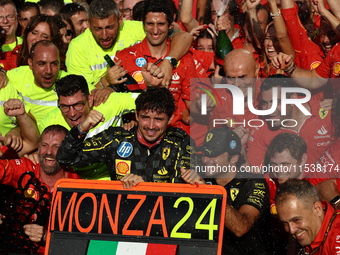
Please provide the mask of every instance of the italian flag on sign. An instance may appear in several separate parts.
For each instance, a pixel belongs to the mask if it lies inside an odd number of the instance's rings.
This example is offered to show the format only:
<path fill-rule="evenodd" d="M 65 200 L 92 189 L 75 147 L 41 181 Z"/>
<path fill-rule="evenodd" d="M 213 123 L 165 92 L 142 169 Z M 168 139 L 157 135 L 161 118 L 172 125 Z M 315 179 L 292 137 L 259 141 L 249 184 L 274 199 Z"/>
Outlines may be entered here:
<path fill-rule="evenodd" d="M 126 242 L 110 241 L 91 240 L 87 251 L 87 255 L 93 255 L 97 254 L 104 255 L 149 255 L 165 255 L 163 254 L 172 255 L 176 254 L 177 245 L 147 243 Z"/>

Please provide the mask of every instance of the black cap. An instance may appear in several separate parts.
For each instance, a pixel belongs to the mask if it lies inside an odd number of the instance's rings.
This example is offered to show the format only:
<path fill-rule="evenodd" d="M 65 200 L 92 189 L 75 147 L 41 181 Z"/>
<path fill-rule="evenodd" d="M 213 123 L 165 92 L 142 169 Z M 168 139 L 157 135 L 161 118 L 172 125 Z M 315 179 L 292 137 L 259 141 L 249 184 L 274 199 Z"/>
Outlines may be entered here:
<path fill-rule="evenodd" d="M 240 153 L 242 148 L 241 141 L 237 134 L 231 130 L 227 126 L 222 128 L 217 128 L 209 130 L 205 137 L 204 141 L 203 146 L 198 147 L 197 150 L 201 151 L 205 156 L 211 157 L 215 157 L 220 155 L 225 152 L 232 153 Z"/>

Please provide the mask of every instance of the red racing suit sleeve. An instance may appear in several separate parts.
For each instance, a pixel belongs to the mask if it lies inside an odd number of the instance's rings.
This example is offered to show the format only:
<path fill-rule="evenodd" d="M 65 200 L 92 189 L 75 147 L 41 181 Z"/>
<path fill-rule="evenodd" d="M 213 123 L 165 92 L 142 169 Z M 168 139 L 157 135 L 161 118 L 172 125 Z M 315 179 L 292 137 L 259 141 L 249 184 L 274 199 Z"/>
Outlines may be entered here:
<path fill-rule="evenodd" d="M 17 188 L 18 186 L 18 181 L 20 177 L 23 173 L 27 171 L 31 171 L 35 172 L 36 167 L 33 163 L 33 162 L 28 159 L 24 157 L 19 159 L 5 160 L 0 160 L 0 181 L 2 184 L 9 185 L 13 186 Z"/>

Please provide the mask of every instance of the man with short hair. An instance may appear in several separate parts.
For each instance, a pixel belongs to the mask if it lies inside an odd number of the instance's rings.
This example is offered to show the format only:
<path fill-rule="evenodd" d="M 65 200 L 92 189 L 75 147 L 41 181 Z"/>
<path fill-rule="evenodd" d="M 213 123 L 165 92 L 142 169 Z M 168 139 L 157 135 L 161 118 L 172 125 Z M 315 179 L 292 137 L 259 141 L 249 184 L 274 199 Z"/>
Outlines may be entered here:
<path fill-rule="evenodd" d="M 9 160 L 0 160 L 0 179 L 1 184 L 11 185 L 18 189 L 18 182 L 22 176 L 26 175 L 21 183 L 23 188 L 30 180 L 26 171 L 32 172 L 46 189 L 47 193 L 53 192 L 54 186 L 57 181 L 62 178 L 66 178 L 79 179 L 80 177 L 73 171 L 67 167 L 59 164 L 56 160 L 56 156 L 57 150 L 61 143 L 67 133 L 67 129 L 59 125 L 48 126 L 42 133 L 39 142 L 38 152 L 39 164 L 36 165 L 25 157 Z M 24 233 L 29 237 L 31 241 L 36 242 L 38 246 L 41 246 L 40 240 L 45 242 L 47 230 L 43 226 L 33 222 L 23 226 Z M 42 191 L 35 186 L 31 184 L 25 193 L 21 192 L 25 197 L 39 199 L 39 196 L 45 196 Z M 41 211 L 37 216 L 37 220 L 41 221 L 41 217 L 46 217 L 48 220 L 48 211 Z M 10 231 L 7 236 L 7 241 L 11 239 L 11 234 L 16 232 L 18 225 L 17 223 Z M 9 224 L 14 221 L 8 222 L 5 217 L 4 220 L 0 213 L 0 224 L 5 223 Z M 14 213 L 6 210 L 2 210 L 3 215 L 15 215 Z M 21 216 L 26 218 L 26 215 L 21 211 Z M 17 207 L 11 209 L 16 211 Z M 36 181 L 34 185 L 39 185 Z M 7 250 L 12 252 L 14 250 Z M 44 206 L 48 206 L 46 203 Z M 22 233 L 17 233 L 18 235 Z"/>
<path fill-rule="evenodd" d="M 207 132 L 202 146 L 196 149 L 203 152 L 202 162 L 203 166 L 196 172 L 205 178 L 211 178 L 212 184 L 219 185 L 225 188 L 227 192 L 227 205 L 226 209 L 224 237 L 222 249 L 222 254 L 269 254 L 269 249 L 268 244 L 270 242 L 266 234 L 270 233 L 269 226 L 265 225 L 269 222 L 269 193 L 268 186 L 264 178 L 256 178 L 251 174 L 244 171 L 241 166 L 246 161 L 241 153 L 242 146 L 241 141 L 237 134 L 225 126 L 213 129 Z"/>
<path fill-rule="evenodd" d="M 129 112 L 134 109 L 137 93 L 113 93 L 108 97 L 106 102 L 98 106 L 94 106 L 93 95 L 90 94 L 87 83 L 84 77 L 79 75 L 68 75 L 57 81 L 55 86 L 58 97 L 58 105 L 59 109 L 55 109 L 48 114 L 41 122 L 39 126 L 39 131 L 41 132 L 48 126 L 54 124 L 58 124 L 63 126 L 69 130 L 74 127 L 77 126 L 85 120 L 93 109 L 102 113 L 105 120 L 97 126 L 92 128 L 87 134 L 87 138 L 89 138 L 112 126 L 122 126 L 122 115 Z M 90 166 L 74 168 L 82 178 L 91 179 L 109 179 L 108 170 L 104 164 L 94 164 Z"/>
<path fill-rule="evenodd" d="M 57 80 L 66 75 L 66 72 L 59 70 L 60 64 L 59 52 L 56 46 L 50 41 L 43 40 L 36 43 L 32 46 L 30 56 L 28 60 L 28 66 L 22 66 L 11 70 L 6 73 L 8 80 L 17 90 L 22 97 L 25 103 L 29 108 L 38 125 L 39 125 L 41 120 L 51 111 L 58 106 L 57 95 L 54 89 L 56 80 Z"/>
<path fill-rule="evenodd" d="M 39 6 L 35 3 L 29 2 L 25 2 L 20 6 L 18 10 L 19 14 L 19 23 L 22 29 L 22 36 L 28 24 L 34 16 L 40 15 L 40 11 Z"/>
<path fill-rule="evenodd" d="M 140 89 L 145 89 L 146 85 L 142 75 L 142 67 L 148 63 L 160 63 L 168 55 L 170 47 L 170 41 L 168 38 L 169 29 L 173 21 L 174 14 L 170 3 L 168 0 L 164 1 L 154 0 L 146 0 L 144 3 L 144 10 L 142 18 L 146 37 L 141 43 L 138 43 L 121 51 L 117 52 L 115 62 L 121 61 L 121 66 L 138 82 Z M 172 80 L 169 89 L 174 97 L 177 110 L 175 112 L 173 121 L 171 122 L 171 126 L 181 128 L 189 134 L 190 130 L 189 125 L 185 125 L 182 120 L 182 113 L 181 104 L 185 103 L 186 108 L 190 109 L 190 79 L 196 77 L 196 73 L 194 61 L 189 54 L 185 54 L 176 64 L 172 72 Z"/>
<path fill-rule="evenodd" d="M 112 180 L 121 180 L 125 188 L 129 188 L 143 181 L 152 182 L 163 182 L 167 183 L 182 182 L 181 175 L 181 168 L 190 169 L 190 155 L 191 151 L 190 142 L 190 137 L 182 130 L 178 128 L 166 127 L 171 123 L 175 109 L 175 103 L 172 95 L 167 88 L 149 87 L 140 94 L 136 100 L 136 109 L 135 113 L 138 124 L 129 131 L 121 127 L 110 127 L 97 135 L 85 140 L 88 131 L 103 120 L 103 114 L 98 111 L 93 110 L 78 124 L 72 128 L 58 151 L 57 158 L 60 163 L 68 165 L 87 164 L 92 164 L 98 162 L 104 162 L 107 166 Z"/>
<path fill-rule="evenodd" d="M 279 218 L 283 224 L 286 231 L 292 235 L 299 243 L 303 247 L 299 254 L 332 255 L 338 253 L 340 246 L 338 243 L 338 238 L 340 234 L 340 216 L 328 202 L 321 202 L 317 191 L 311 183 L 305 180 L 295 180 L 297 179 L 287 181 L 278 188 L 275 199 Z"/>
<path fill-rule="evenodd" d="M 306 177 L 305 168 L 305 164 L 307 160 L 307 146 L 305 140 L 301 137 L 296 134 L 290 133 L 281 133 L 276 136 L 271 140 L 266 152 L 266 162 L 265 166 L 267 170 L 263 172 L 269 186 L 270 192 L 271 212 L 273 215 L 277 215 L 275 204 L 275 197 L 276 191 L 279 186 L 285 182 L 290 179 L 301 179 Z"/>
<path fill-rule="evenodd" d="M 83 34 L 71 41 L 66 56 L 66 65 L 69 73 L 80 75 L 84 75 L 88 83 L 96 86 L 100 88 L 118 84 L 125 82 L 125 80 L 118 80 L 127 73 L 118 63 L 115 67 L 107 68 L 108 64 L 103 57 L 108 54 L 112 60 L 117 51 L 126 48 L 135 43 L 144 39 L 145 35 L 144 29 L 141 22 L 137 21 L 123 21 L 123 18 L 119 11 L 117 4 L 111 0 L 94 0 L 90 5 L 89 13 L 90 29 L 86 30 Z M 173 35 L 173 39 L 172 47 L 167 55 L 178 60 L 188 51 L 192 41 L 192 36 L 184 32 Z M 170 60 L 165 60 L 160 66 L 165 75 L 165 79 L 161 83 L 167 87 L 170 83 L 172 71 Z"/>
<path fill-rule="evenodd" d="M 4 45 L 2 45 L 2 50 L 3 52 L 12 51 L 17 45 L 21 45 L 22 43 L 22 38 L 16 36 L 16 33 L 18 25 L 18 16 L 17 12 L 16 7 L 12 0 L 0 0 L 0 25 L 6 32 L 6 41 Z"/>
<path fill-rule="evenodd" d="M 88 22 L 88 18 L 86 14 L 86 11 L 84 7 L 76 3 L 70 3 L 72 4 L 68 4 L 61 8 L 60 12 L 58 13 L 62 14 L 66 14 L 71 20 L 75 29 L 75 37 L 85 32 L 85 30 L 89 27 Z"/>
<path fill-rule="evenodd" d="M 64 6 L 64 1 L 62 0 L 40 0 L 38 4 L 40 9 L 41 14 L 45 14 L 50 16 L 54 16 L 54 15 L 59 13 L 60 9 Z"/>

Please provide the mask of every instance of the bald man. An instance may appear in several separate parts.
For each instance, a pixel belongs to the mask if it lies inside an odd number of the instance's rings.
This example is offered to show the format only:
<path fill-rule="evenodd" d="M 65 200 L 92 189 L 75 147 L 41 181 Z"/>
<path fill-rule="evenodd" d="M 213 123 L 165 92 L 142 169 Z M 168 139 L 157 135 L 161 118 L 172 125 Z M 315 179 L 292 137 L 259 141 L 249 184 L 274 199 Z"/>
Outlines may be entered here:
<path fill-rule="evenodd" d="M 227 54 L 224 60 L 224 69 L 226 76 L 226 83 L 229 84 L 234 85 L 242 91 L 244 96 L 244 115 L 233 115 L 233 97 L 229 90 L 224 88 L 216 90 L 222 101 L 222 105 L 218 101 L 214 110 L 210 113 L 209 120 L 209 129 L 220 127 L 226 123 L 231 128 L 237 127 L 245 121 L 246 127 L 249 119 L 257 119 L 257 117 L 248 110 L 248 87 L 251 87 L 253 92 L 252 101 L 254 102 L 256 86 L 255 80 L 256 62 L 252 53 L 244 49 L 236 49 Z M 221 124 L 216 125 L 216 119 L 225 119 L 227 123 L 220 122 Z"/>

